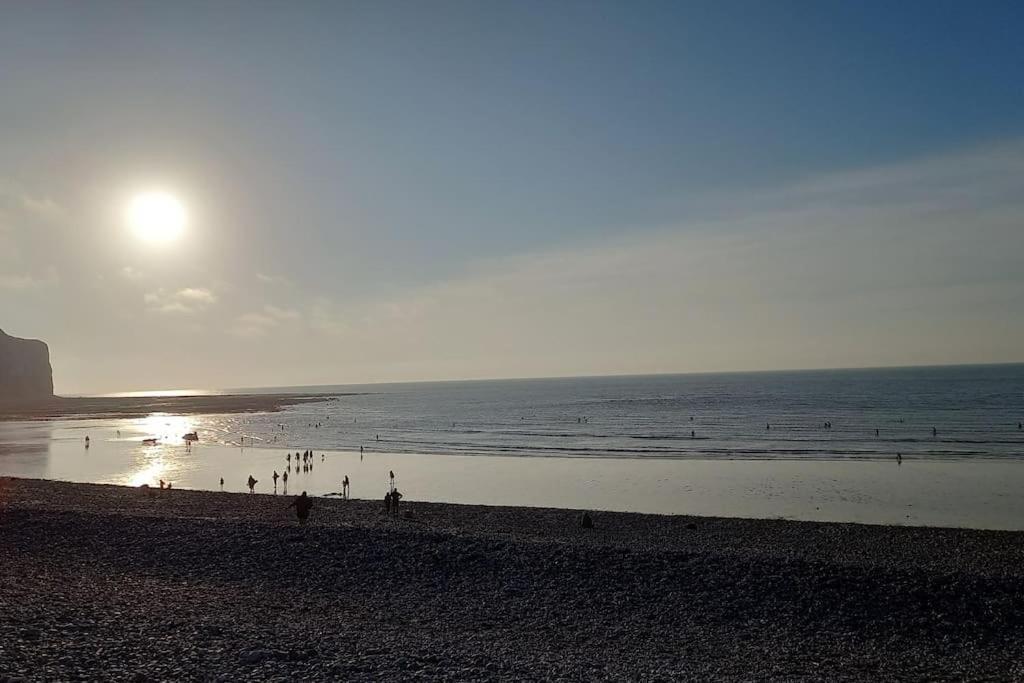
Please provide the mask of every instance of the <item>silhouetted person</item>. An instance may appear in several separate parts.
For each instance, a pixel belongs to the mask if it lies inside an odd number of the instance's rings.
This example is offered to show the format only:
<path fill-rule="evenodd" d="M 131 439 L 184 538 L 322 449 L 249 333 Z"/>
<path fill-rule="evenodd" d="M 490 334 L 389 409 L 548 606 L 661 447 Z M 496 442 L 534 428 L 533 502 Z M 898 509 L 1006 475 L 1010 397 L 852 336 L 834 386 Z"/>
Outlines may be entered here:
<path fill-rule="evenodd" d="M 1018 430 L 1020 430 L 1024 429 L 1024 423 L 1020 422 L 1018 422 Z"/>
<path fill-rule="evenodd" d="M 305 525 L 308 519 L 310 511 L 312 507 L 312 499 L 308 498 L 306 491 L 303 491 L 301 495 L 296 497 L 288 507 L 295 507 L 298 520 L 299 520 L 300 525 Z"/>
<path fill-rule="evenodd" d="M 691 438 L 695 438 L 695 431 L 693 430 L 691 430 Z"/>
<path fill-rule="evenodd" d="M 159 482 L 160 489 L 163 490 L 166 488 L 166 482 L 165 484 L 164 480 L 160 479 Z"/>
<path fill-rule="evenodd" d="M 172 488 L 172 482 L 168 482 L 167 485 L 167 490 L 171 490 Z"/>
<path fill-rule="evenodd" d="M 579 519 L 579 527 L 586 529 L 593 529 L 593 521 L 591 517 L 588 512 L 584 511 L 581 515 Z"/>
<path fill-rule="evenodd" d="M 902 461 L 902 458 L 901 453 L 897 453 L 897 461 L 898 465 L 901 465 Z"/>
<path fill-rule="evenodd" d="M 343 482 L 343 498 L 347 500 L 350 496 L 350 483 L 348 475 L 345 475 Z"/>
<path fill-rule="evenodd" d="M 286 454 L 286 460 L 290 465 L 291 458 L 291 454 L 290 452 Z"/>
<path fill-rule="evenodd" d="M 392 495 L 390 490 L 385 495 L 384 500 L 385 510 L 387 515 L 391 515 L 392 503 Z"/>
<path fill-rule="evenodd" d="M 224 479 L 222 476 L 220 479 L 220 487 L 221 491 L 223 491 L 224 483 Z"/>
<path fill-rule="evenodd" d="M 399 511 L 400 501 L 403 495 L 396 489 L 394 489 L 391 494 L 391 503 L 392 513 L 395 517 L 399 515 Z"/>
<path fill-rule="evenodd" d="M 937 430 L 934 426 L 932 429 L 932 431 L 933 437 L 937 435 Z"/>
<path fill-rule="evenodd" d="M 390 483 L 390 488 L 392 492 L 395 490 L 395 483 L 394 485 L 395 476 L 393 471 L 389 471 Z"/>
<path fill-rule="evenodd" d="M 879 429 L 876 428 L 875 431 L 875 436 L 878 437 L 879 435 Z"/>
<path fill-rule="evenodd" d="M 288 477 L 288 471 L 286 471 L 283 475 L 283 483 L 285 487 L 287 485 Z"/>
<path fill-rule="evenodd" d="M 279 477 L 278 472 L 277 474 L 276 469 L 273 473 L 272 480 L 273 478 L 274 489 L 276 490 Z"/>
<path fill-rule="evenodd" d="M 250 474 L 248 478 L 248 486 L 251 494 L 254 492 L 255 485 L 259 482 Z"/>
<path fill-rule="evenodd" d="M 766 430 L 770 430 L 771 428 L 770 423 L 766 423 Z"/>

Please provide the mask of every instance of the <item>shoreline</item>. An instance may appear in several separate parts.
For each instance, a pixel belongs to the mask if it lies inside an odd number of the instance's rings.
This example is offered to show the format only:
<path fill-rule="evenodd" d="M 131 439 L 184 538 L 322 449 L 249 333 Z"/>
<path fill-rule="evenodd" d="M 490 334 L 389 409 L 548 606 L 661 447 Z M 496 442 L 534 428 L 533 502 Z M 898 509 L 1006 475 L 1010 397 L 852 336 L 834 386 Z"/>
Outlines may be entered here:
<path fill-rule="evenodd" d="M 52 400 L 35 403 L 19 405 L 0 403 L 0 421 L 11 421 L 45 419 L 87 419 L 135 418 L 144 417 L 153 413 L 175 413 L 185 415 L 278 412 L 287 407 L 301 404 L 330 402 L 349 394 L 248 394 L 177 396 L 114 397 L 78 397 L 68 398 L 55 396 Z"/>
<path fill-rule="evenodd" d="M 378 501 L 316 499 L 309 526 L 299 529 L 284 497 L 183 490 L 169 491 L 7 478 L 0 481 L 0 554 L 10 561 L 0 564 L 0 676 L 59 679 L 103 677 L 130 680 L 316 677 L 368 680 L 384 677 L 609 680 L 648 678 L 816 679 L 979 678 L 1011 679 L 1023 675 L 1024 532 L 612 513 L 594 514 L 595 529 L 579 529 L 576 510 L 402 502 L 412 519 L 388 519 Z"/>

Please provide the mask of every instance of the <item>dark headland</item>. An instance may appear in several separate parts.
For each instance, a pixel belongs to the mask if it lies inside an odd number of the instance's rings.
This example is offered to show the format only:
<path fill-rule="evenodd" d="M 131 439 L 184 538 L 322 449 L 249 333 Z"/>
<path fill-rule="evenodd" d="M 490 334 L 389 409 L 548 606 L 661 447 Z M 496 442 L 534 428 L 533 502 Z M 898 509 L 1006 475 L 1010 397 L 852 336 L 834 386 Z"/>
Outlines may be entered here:
<path fill-rule="evenodd" d="M 378 502 L 316 499 L 309 527 L 298 528 L 284 497 L 175 490 L 160 492 L 109 486 L 7 479 L 0 486 L 0 679 L 55 680 L 327 680 L 629 680 L 710 679 L 779 680 L 1022 679 L 1024 670 L 1024 533 L 599 513 L 593 530 L 578 528 L 576 511 L 410 503 L 411 519 L 387 519 Z"/>

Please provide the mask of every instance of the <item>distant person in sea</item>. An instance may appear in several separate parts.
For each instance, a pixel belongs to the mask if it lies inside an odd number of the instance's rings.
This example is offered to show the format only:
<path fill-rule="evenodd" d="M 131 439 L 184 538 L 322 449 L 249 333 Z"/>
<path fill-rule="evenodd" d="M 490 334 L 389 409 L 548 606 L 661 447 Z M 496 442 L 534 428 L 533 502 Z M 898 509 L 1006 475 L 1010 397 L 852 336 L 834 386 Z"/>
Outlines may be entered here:
<path fill-rule="evenodd" d="M 693 430 L 691 430 L 691 438 L 695 438 L 695 431 Z"/>
<path fill-rule="evenodd" d="M 879 429 L 876 428 L 875 431 L 875 436 L 878 437 L 879 435 Z"/>
<path fill-rule="evenodd" d="M 249 490 L 251 494 L 254 493 L 255 485 L 259 482 L 250 474 L 247 481 Z"/>
<path fill-rule="evenodd" d="M 1024 429 L 1024 422 L 1018 422 L 1017 428 L 1020 430 Z"/>
<path fill-rule="evenodd" d="M 934 426 L 932 429 L 932 433 L 933 437 L 937 435 L 937 430 Z"/>
<path fill-rule="evenodd" d="M 289 505 L 289 508 L 295 507 L 297 517 L 299 521 L 300 525 L 305 525 L 308 519 L 310 511 L 312 507 L 312 500 L 307 496 L 307 492 L 303 491 L 301 495 L 296 497 Z"/>

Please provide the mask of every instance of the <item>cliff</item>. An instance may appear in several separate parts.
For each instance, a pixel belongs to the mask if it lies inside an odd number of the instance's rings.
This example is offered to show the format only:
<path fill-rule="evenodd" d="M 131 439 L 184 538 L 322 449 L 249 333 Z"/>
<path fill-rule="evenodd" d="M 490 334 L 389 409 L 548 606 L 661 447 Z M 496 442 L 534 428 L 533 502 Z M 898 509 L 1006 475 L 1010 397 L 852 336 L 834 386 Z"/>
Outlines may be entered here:
<path fill-rule="evenodd" d="M 48 347 L 43 341 L 12 337 L 0 330 L 0 403 L 18 403 L 33 402 L 52 398 L 53 394 L 52 368 L 50 364 Z"/>

